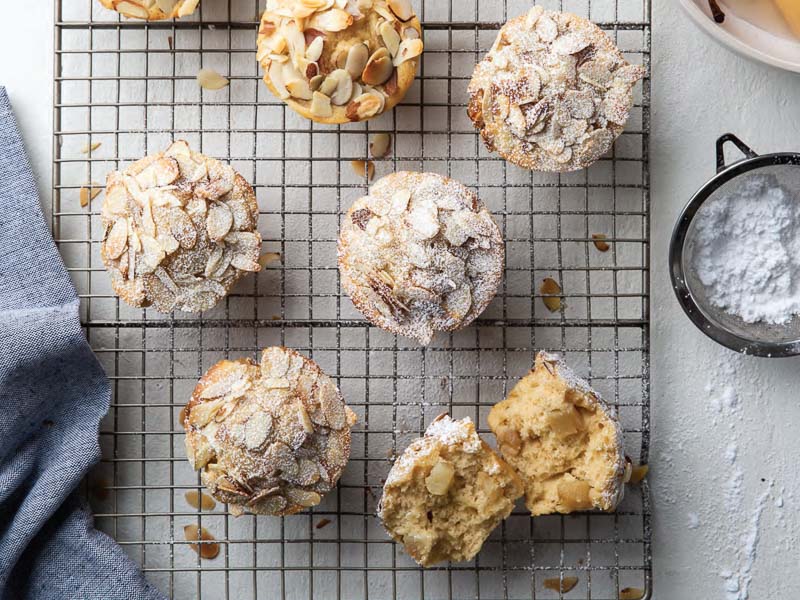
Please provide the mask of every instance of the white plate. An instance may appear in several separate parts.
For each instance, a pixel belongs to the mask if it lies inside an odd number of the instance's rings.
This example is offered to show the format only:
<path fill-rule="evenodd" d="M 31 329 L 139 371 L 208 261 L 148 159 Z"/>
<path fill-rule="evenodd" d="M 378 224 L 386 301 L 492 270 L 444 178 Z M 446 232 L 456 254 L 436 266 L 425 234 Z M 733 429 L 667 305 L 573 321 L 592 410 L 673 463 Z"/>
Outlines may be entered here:
<path fill-rule="evenodd" d="M 724 23 L 719 24 L 714 21 L 707 0 L 680 0 L 683 7 L 693 19 L 699 27 L 717 41 L 727 46 L 742 55 L 755 60 L 784 69 L 800 73 L 800 41 L 789 39 L 788 28 L 777 22 L 772 28 L 767 20 L 766 25 L 769 29 L 758 27 L 738 16 L 728 2 L 718 0 L 718 3 L 726 15 Z"/>

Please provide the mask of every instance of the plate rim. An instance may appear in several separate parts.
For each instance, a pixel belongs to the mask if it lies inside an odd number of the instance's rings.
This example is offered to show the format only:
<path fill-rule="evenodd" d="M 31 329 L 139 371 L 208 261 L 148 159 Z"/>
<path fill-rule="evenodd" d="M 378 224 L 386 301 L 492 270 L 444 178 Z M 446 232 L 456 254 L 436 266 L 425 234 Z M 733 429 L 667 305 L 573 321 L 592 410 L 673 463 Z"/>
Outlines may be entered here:
<path fill-rule="evenodd" d="M 800 60 L 795 62 L 771 55 L 758 48 L 746 43 L 726 30 L 719 26 L 700 9 L 695 0 L 680 0 L 681 6 L 689 15 L 697 26 L 712 37 L 716 41 L 728 47 L 743 56 L 772 66 L 800 74 Z"/>

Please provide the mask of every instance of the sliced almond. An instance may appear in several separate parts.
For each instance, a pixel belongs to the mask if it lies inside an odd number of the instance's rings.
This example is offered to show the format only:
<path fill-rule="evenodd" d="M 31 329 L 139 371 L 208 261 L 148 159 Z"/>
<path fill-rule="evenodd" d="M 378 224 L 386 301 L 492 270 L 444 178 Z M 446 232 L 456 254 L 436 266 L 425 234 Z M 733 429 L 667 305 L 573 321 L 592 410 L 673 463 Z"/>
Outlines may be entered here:
<path fill-rule="evenodd" d="M 379 48 L 369 59 L 364 69 L 361 74 L 361 78 L 364 83 L 368 85 L 375 86 L 380 85 L 387 81 L 391 75 L 394 67 L 389 52 L 386 48 Z"/>
<path fill-rule="evenodd" d="M 197 490 L 190 490 L 185 493 L 185 499 L 189 505 L 196 509 L 211 511 L 216 507 L 216 501 L 210 496 Z"/>
<path fill-rule="evenodd" d="M 649 471 L 649 467 L 647 464 L 643 464 L 633 467 L 632 466 L 629 482 L 634 485 L 640 483 L 647 475 Z"/>
<path fill-rule="evenodd" d="M 249 450 L 256 450 L 264 444 L 269 436 L 273 428 L 273 419 L 270 413 L 264 412 L 255 412 L 248 420 L 245 425 L 245 444 Z"/>
<path fill-rule="evenodd" d="M 120 257 L 127 247 L 128 233 L 128 223 L 126 219 L 122 218 L 117 220 L 112 227 L 105 241 L 105 251 L 108 258 L 115 259 Z"/>
<path fill-rule="evenodd" d="M 620 590 L 619 600 L 641 600 L 644 595 L 644 590 L 639 588 L 627 587 Z"/>
<path fill-rule="evenodd" d="M 574 576 L 565 576 L 562 578 L 547 578 L 543 580 L 543 587 L 557 592 L 566 593 L 572 590 L 578 584 L 578 578 Z"/>
<path fill-rule="evenodd" d="M 81 150 L 82 155 L 83 154 L 89 154 L 100 147 L 102 144 L 102 142 L 95 142 L 93 143 L 84 145 Z"/>
<path fill-rule="evenodd" d="M 545 278 L 540 287 L 540 293 L 543 295 L 542 300 L 545 305 L 550 312 L 555 312 L 559 311 L 562 305 L 562 301 L 560 295 L 562 290 L 559 284 L 552 278 Z"/>
<path fill-rule="evenodd" d="M 379 32 L 385 45 L 392 57 L 397 55 L 401 41 L 400 35 L 391 23 L 385 20 L 379 27 Z"/>
<path fill-rule="evenodd" d="M 331 523 L 332 522 L 330 519 L 326 518 L 322 518 L 316 523 L 315 528 L 317 529 L 321 529 L 325 527 Z"/>
<path fill-rule="evenodd" d="M 217 413 L 227 401 L 225 398 L 218 398 L 218 399 L 200 403 L 193 406 L 189 412 L 188 419 L 189 424 L 199 429 L 204 427 L 213 420 Z"/>
<path fill-rule="evenodd" d="M 324 45 L 324 36 L 319 36 L 314 38 L 311 42 L 306 49 L 305 56 L 309 61 L 314 62 L 318 61 L 322 53 Z"/>
<path fill-rule="evenodd" d="M 333 113 L 332 110 L 330 97 L 319 91 L 314 91 L 312 95 L 310 110 L 312 115 L 319 118 L 327 118 L 331 117 Z"/>
<path fill-rule="evenodd" d="M 209 238 L 214 241 L 218 241 L 225 237 L 231 229 L 233 222 L 233 215 L 229 207 L 223 203 L 214 203 L 209 207 L 206 219 L 206 227 Z"/>
<path fill-rule="evenodd" d="M 420 35 L 419 31 L 413 27 L 406 27 L 402 32 L 402 39 L 419 39 Z"/>
<path fill-rule="evenodd" d="M 269 252 L 261 255 L 258 260 L 258 264 L 263 268 L 266 268 L 266 266 L 274 262 L 280 261 L 281 257 L 279 253 Z"/>
<path fill-rule="evenodd" d="M 345 64 L 345 69 L 350 75 L 352 79 L 357 79 L 361 74 L 369 58 L 369 51 L 368 46 L 364 43 L 357 43 L 350 47 Z"/>
<path fill-rule="evenodd" d="M 320 87 L 325 78 L 323 75 L 316 75 L 309 80 L 309 86 L 312 91 L 317 91 Z"/>
<path fill-rule="evenodd" d="M 353 15 L 339 8 L 335 8 L 322 12 L 314 13 L 307 26 L 326 32 L 337 32 L 345 29 L 352 25 L 354 19 Z"/>
<path fill-rule="evenodd" d="M 397 18 L 399 21 L 406 22 L 414 17 L 414 12 L 410 0 L 387 0 L 388 7 Z"/>
<path fill-rule="evenodd" d="M 219 554 L 220 548 L 219 544 L 215 543 L 215 538 L 206 529 L 194 524 L 184 526 L 184 533 L 186 541 L 201 541 L 204 543 L 198 544 L 189 544 L 190 547 L 203 558 L 209 559 L 213 559 Z"/>
<path fill-rule="evenodd" d="M 381 110 L 382 104 L 380 99 L 373 93 L 365 92 L 351 101 L 347 106 L 346 111 L 346 115 L 349 120 L 354 121 L 362 120 L 370 118 L 377 114 Z"/>
<path fill-rule="evenodd" d="M 298 488 L 288 488 L 286 491 L 286 495 L 289 501 L 304 507 L 309 507 L 317 505 L 321 502 L 321 498 L 319 494 L 313 491 L 309 491 Z"/>
<path fill-rule="evenodd" d="M 602 252 L 606 252 L 610 249 L 610 245 L 606 241 L 606 234 L 592 234 L 591 236 L 593 240 L 594 245 L 598 250 Z"/>
<path fill-rule="evenodd" d="M 391 146 L 391 136 L 387 133 L 376 133 L 369 144 L 370 154 L 373 158 L 383 158 L 388 154 Z"/>
<path fill-rule="evenodd" d="M 401 64 L 422 54 L 423 50 L 423 43 L 421 39 L 406 39 L 401 42 L 397 53 L 393 61 L 394 66 L 400 66 Z"/>
<path fill-rule="evenodd" d="M 287 90 L 292 97 L 303 100 L 312 100 L 312 91 L 307 80 L 303 79 L 296 79 L 291 81 L 287 81 L 285 85 Z"/>
<path fill-rule="evenodd" d="M 330 97 L 332 105 L 342 106 L 348 103 L 351 97 L 353 90 L 353 82 L 348 72 L 344 69 L 336 69 L 328 76 L 336 81 L 336 89 L 331 93 Z"/>
<path fill-rule="evenodd" d="M 281 99 L 285 100 L 289 98 L 290 94 L 285 85 L 283 77 L 283 68 L 282 64 L 274 60 L 270 65 L 268 72 L 269 79 Z"/>
<path fill-rule="evenodd" d="M 355 160 L 350 162 L 353 169 L 358 176 L 362 178 L 366 176 L 368 181 L 371 181 L 374 175 L 374 163 L 371 161 Z"/>
<path fill-rule="evenodd" d="M 102 192 L 103 187 L 92 187 L 88 188 L 84 187 L 80 189 L 79 196 L 79 202 L 81 207 L 85 207 Z"/>
<path fill-rule="evenodd" d="M 212 69 L 205 68 L 198 71 L 197 78 L 198 83 L 203 89 L 210 90 L 219 90 L 229 85 L 229 80 Z"/>
<path fill-rule="evenodd" d="M 131 0 L 121 0 L 114 5 L 115 10 L 124 16 L 131 18 L 143 19 L 145 20 L 149 19 L 150 14 L 147 8 Z"/>

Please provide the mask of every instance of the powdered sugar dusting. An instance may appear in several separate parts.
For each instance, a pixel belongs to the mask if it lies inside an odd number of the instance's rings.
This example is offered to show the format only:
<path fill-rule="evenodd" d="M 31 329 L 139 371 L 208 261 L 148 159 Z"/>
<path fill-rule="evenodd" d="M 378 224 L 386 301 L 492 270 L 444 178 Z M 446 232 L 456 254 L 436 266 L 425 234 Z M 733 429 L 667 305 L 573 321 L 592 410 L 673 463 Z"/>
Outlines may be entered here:
<path fill-rule="evenodd" d="M 468 417 L 457 421 L 452 419 L 448 414 L 431 423 L 427 429 L 425 435 L 436 437 L 444 444 L 450 446 L 460 444 L 465 452 L 470 453 L 475 453 L 479 451 L 481 447 L 481 441 L 475 430 L 471 419 Z"/>
<path fill-rule="evenodd" d="M 779 183 L 774 175 L 755 174 L 743 178 L 736 189 L 705 202 L 696 215 L 694 225 L 696 229 L 693 268 L 706 290 L 710 303 L 750 323 L 762 321 L 773 324 L 788 323 L 800 310 L 800 207 L 795 196 Z"/>

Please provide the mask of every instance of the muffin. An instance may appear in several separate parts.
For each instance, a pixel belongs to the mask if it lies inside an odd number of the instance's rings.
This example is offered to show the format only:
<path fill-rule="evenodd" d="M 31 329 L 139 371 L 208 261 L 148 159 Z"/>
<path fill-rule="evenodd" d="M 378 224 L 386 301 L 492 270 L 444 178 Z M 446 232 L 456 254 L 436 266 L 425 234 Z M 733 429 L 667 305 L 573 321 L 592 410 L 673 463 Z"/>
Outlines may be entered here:
<path fill-rule="evenodd" d="M 468 114 L 488 149 L 520 167 L 547 172 L 566 172 L 588 167 L 608 151 L 623 130 L 633 104 L 632 88 L 646 73 L 642 66 L 629 64 L 610 38 L 596 25 L 576 15 L 547 10 L 535 5 L 527 14 L 512 19 L 503 26 L 487 56 L 476 65 L 468 90 L 469 95 Z"/>
<path fill-rule="evenodd" d="M 338 244 L 338 259 L 342 287 L 357 308 L 372 323 L 390 332 L 413 338 L 427 345 L 435 333 L 460 329 L 474 320 L 491 302 L 501 281 L 504 263 L 503 238 L 492 216 L 475 194 L 458 182 L 434 173 L 397 172 L 383 177 L 372 186 L 368 195 L 356 200 L 347 213 L 341 226 Z"/>
<path fill-rule="evenodd" d="M 423 567 L 446 561 L 470 561 L 479 551 L 484 541 L 499 523 L 511 513 L 516 499 L 523 494 L 522 483 L 514 472 L 477 434 L 471 419 L 465 418 L 457 421 L 446 415 L 440 415 L 428 428 L 424 437 L 413 442 L 394 464 L 387 478 L 379 506 L 379 515 L 390 535 L 405 547 L 410 556 Z"/>
<path fill-rule="evenodd" d="M 423 45 L 420 24 L 415 15 L 410 0 L 338 0 L 334 2 L 319 0 L 269 0 L 259 28 L 257 58 L 264 71 L 264 81 L 273 93 L 301 115 L 320 123 L 336 124 L 369 119 L 391 109 L 402 99 L 413 82 Z"/>
<path fill-rule="evenodd" d="M 333 380 L 322 372 L 318 365 L 295 351 L 280 346 L 263 350 L 260 365 L 249 359 L 224 360 L 211 367 L 199 381 L 184 411 L 185 444 L 188 459 L 193 469 L 200 470 L 202 482 L 217 500 L 228 503 L 231 512 L 238 515 L 246 511 L 256 514 L 288 515 L 319 504 L 323 496 L 335 486 L 349 459 L 351 426 L 356 422 L 356 416 L 345 404 Z"/>
<path fill-rule="evenodd" d="M 258 261 L 262 239 L 257 230 L 258 208 L 253 188 L 229 166 L 191 150 L 185 141 L 176 141 L 164 152 L 137 161 L 124 170 L 109 173 L 101 214 L 104 231 L 101 246 L 102 259 L 110 275 L 113 289 L 125 302 L 135 307 L 153 306 L 162 313 L 174 310 L 197 312 L 210 309 L 220 301 L 244 274 L 261 270 Z"/>
<path fill-rule="evenodd" d="M 199 4 L 199 0 L 100 0 L 101 4 L 108 9 L 114 10 L 126 17 L 149 20 L 160 20 L 181 17 L 191 15 Z"/>
<path fill-rule="evenodd" d="M 623 498 L 625 462 L 621 427 L 612 410 L 586 382 L 578 378 L 564 363 L 559 356 L 540 352 L 536 357 L 535 368 L 518 382 L 507 398 L 493 407 L 489 413 L 488 422 L 497 439 L 502 456 L 517 472 L 524 482 L 526 506 L 533 516 L 554 513 L 564 513 L 592 509 L 612 511 Z"/>

